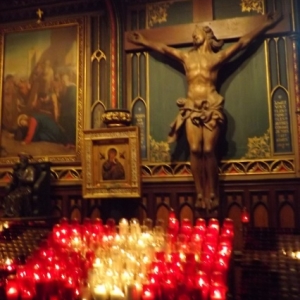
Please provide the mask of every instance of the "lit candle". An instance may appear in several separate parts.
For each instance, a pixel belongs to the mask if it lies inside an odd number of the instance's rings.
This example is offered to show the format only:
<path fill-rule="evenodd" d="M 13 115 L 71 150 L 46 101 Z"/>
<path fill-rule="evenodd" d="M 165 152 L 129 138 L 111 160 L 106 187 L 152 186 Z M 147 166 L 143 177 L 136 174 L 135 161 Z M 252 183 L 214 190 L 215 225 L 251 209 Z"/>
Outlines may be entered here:
<path fill-rule="evenodd" d="M 108 227 L 108 234 L 110 235 L 114 235 L 116 232 L 116 224 L 114 219 L 113 218 L 109 218 L 108 220 L 107 218 L 106 224 Z"/>
<path fill-rule="evenodd" d="M 210 233 L 218 235 L 220 230 L 220 225 L 218 220 L 214 218 L 211 218 L 208 223 L 207 232 L 211 232 Z"/>
<path fill-rule="evenodd" d="M 215 254 L 217 250 L 217 246 L 216 243 L 209 241 L 207 241 L 207 242 L 203 244 L 203 249 L 202 247 L 203 252 L 210 253 L 213 255 Z"/>
<path fill-rule="evenodd" d="M 210 294 L 210 300 L 226 300 L 227 287 L 223 285 L 216 284 L 212 284 L 214 285 L 211 285 Z"/>
<path fill-rule="evenodd" d="M 15 276 L 11 275 L 13 276 L 8 276 L 6 283 L 6 299 L 9 300 L 18 300 L 19 298 L 19 287 L 18 282 Z"/>
<path fill-rule="evenodd" d="M 107 294 L 107 290 L 105 286 L 106 285 L 97 285 L 94 289 L 92 294 L 93 294 L 94 299 L 97 300 L 107 300 L 109 297 L 108 292 Z"/>
<path fill-rule="evenodd" d="M 168 233 L 174 235 L 172 236 L 176 236 L 178 234 L 179 228 L 179 222 L 175 215 L 175 213 L 172 209 L 169 214 L 168 223 Z"/>
<path fill-rule="evenodd" d="M 205 236 L 206 232 L 206 227 L 200 226 L 194 226 L 193 229 L 193 234 L 199 235 L 203 237 Z"/>
<path fill-rule="evenodd" d="M 215 258 L 215 260 L 212 269 L 214 270 L 212 271 L 217 271 L 221 273 L 223 276 L 223 283 L 226 284 L 227 282 L 228 264 L 228 258 L 226 257 L 224 257 L 218 254 Z"/>
<path fill-rule="evenodd" d="M 110 300 L 124 300 L 125 298 L 124 294 L 118 287 L 114 287 L 114 288 L 110 293 Z"/>
<path fill-rule="evenodd" d="M 5 269 L 6 269 L 8 273 L 13 273 L 16 269 L 17 266 L 14 260 L 13 259 L 7 258 L 4 263 L 5 267 Z"/>
<path fill-rule="evenodd" d="M 127 285 L 125 289 L 126 300 L 140 300 L 141 298 L 141 289 L 140 285 L 133 283 L 131 283 Z"/>
<path fill-rule="evenodd" d="M 233 243 L 233 241 L 234 233 L 229 231 L 230 230 L 223 230 L 222 228 L 222 231 L 220 235 L 219 236 L 219 243 L 223 243 L 224 242 L 228 244 L 228 245 L 232 245 Z"/>
<path fill-rule="evenodd" d="M 223 242 L 218 245 L 218 249 L 217 250 L 218 254 L 222 256 L 227 257 L 229 258 L 231 255 L 232 250 L 232 246 L 227 243 Z"/>
<path fill-rule="evenodd" d="M 223 222 L 223 228 L 230 229 L 233 231 L 234 229 L 234 224 L 233 220 L 229 218 L 225 218 Z"/>
<path fill-rule="evenodd" d="M 17 267 L 17 272 L 16 276 L 19 282 L 19 286 L 21 297 L 22 300 L 24 299 L 28 300 L 33 299 L 33 298 L 35 294 L 35 287 L 34 285 L 32 273 L 30 267 L 26 265 L 21 265 Z"/>
<path fill-rule="evenodd" d="M 58 243 L 60 242 L 61 231 L 61 227 L 63 227 L 59 224 L 55 224 L 53 227 L 52 233 L 53 237 L 53 240 Z"/>
<path fill-rule="evenodd" d="M 35 295 L 35 291 L 31 289 L 27 289 L 29 290 L 22 290 L 20 296 L 21 294 L 21 299 L 24 300 L 33 300 Z"/>
<path fill-rule="evenodd" d="M 195 289 L 201 294 L 201 298 L 199 299 L 206 300 L 207 300 L 209 295 L 209 287 L 210 289 L 209 281 L 208 277 L 206 273 L 202 271 L 200 271 L 196 274 L 195 279 Z"/>
<path fill-rule="evenodd" d="M 130 230 L 131 236 L 135 238 L 135 239 L 139 237 L 141 233 L 140 223 L 139 223 L 138 219 L 134 218 L 133 217 L 130 221 Z"/>
<path fill-rule="evenodd" d="M 205 230 L 206 226 L 206 222 L 205 219 L 201 218 L 197 218 L 195 224 L 195 226 L 199 226 L 204 228 Z"/>
<path fill-rule="evenodd" d="M 119 234 L 121 237 L 126 236 L 129 234 L 129 224 L 127 219 L 123 218 L 119 221 Z"/>
<path fill-rule="evenodd" d="M 226 282 L 224 282 L 224 278 L 222 272 L 218 271 L 213 271 L 211 275 L 211 285 L 226 285 Z"/>
<path fill-rule="evenodd" d="M 215 256 L 210 253 L 201 252 L 200 266 L 200 270 L 206 273 L 208 277 L 210 277 L 212 265 L 213 263 L 214 257 Z"/>
<path fill-rule="evenodd" d="M 165 261 L 165 251 L 156 251 L 155 253 L 155 257 L 158 262 L 160 262 L 164 263 Z"/>
<path fill-rule="evenodd" d="M 142 300 L 154 300 L 155 298 L 155 287 L 151 284 L 144 284 L 142 290 Z"/>
<path fill-rule="evenodd" d="M 190 220 L 186 218 L 184 218 L 181 223 L 180 232 L 180 233 L 185 235 L 189 237 L 191 236 L 192 232 L 192 225 Z"/>
<path fill-rule="evenodd" d="M 218 236 L 219 238 L 218 234 L 214 233 L 211 233 L 207 232 L 205 236 L 204 242 L 203 246 L 204 245 L 207 243 L 208 243 L 212 244 L 217 245 L 218 241 Z"/>
<path fill-rule="evenodd" d="M 103 219 L 97 218 L 92 222 L 92 226 L 91 230 L 92 234 L 91 238 L 93 242 L 99 242 L 104 233 L 104 228 L 102 220 Z"/>
<path fill-rule="evenodd" d="M 174 300 L 176 295 L 176 286 L 174 278 L 171 273 L 166 273 L 168 274 L 165 274 L 163 283 L 162 284 L 162 299 Z"/>
<path fill-rule="evenodd" d="M 248 224 L 250 221 L 250 216 L 248 211 L 246 207 L 244 207 L 241 214 L 241 222 L 244 224 Z"/>

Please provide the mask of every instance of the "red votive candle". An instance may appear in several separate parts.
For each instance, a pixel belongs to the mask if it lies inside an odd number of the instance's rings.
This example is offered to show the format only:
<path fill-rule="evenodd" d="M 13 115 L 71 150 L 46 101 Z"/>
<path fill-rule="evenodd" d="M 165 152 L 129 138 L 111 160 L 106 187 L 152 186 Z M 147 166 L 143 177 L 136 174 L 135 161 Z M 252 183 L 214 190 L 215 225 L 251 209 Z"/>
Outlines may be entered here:
<path fill-rule="evenodd" d="M 7 258 L 4 263 L 5 270 L 9 273 L 11 274 L 15 272 L 17 267 L 17 265 L 14 259 L 8 258 Z"/>
<path fill-rule="evenodd" d="M 165 251 L 156 251 L 155 254 L 155 259 L 160 262 L 163 262 L 164 264 L 165 260 Z"/>
<path fill-rule="evenodd" d="M 241 222 L 244 224 L 248 224 L 250 221 L 250 216 L 248 211 L 246 207 L 244 207 L 241 213 Z"/>
<path fill-rule="evenodd" d="M 25 299 L 30 300 L 28 299 L 33 299 L 35 295 L 35 286 L 34 284 L 32 271 L 30 266 L 26 265 L 19 265 L 17 271 L 17 276 L 16 274 L 17 279 L 19 282 L 19 288 L 22 300 Z"/>
<path fill-rule="evenodd" d="M 231 228 L 229 229 L 234 230 L 234 224 L 233 220 L 229 218 L 225 218 L 223 222 L 223 228 Z"/>
<path fill-rule="evenodd" d="M 190 242 L 190 251 L 194 252 L 195 253 L 200 254 L 202 250 L 204 238 L 202 235 L 196 234 L 192 234 Z"/>
<path fill-rule="evenodd" d="M 63 285 L 60 290 L 60 296 L 62 297 L 58 299 L 62 299 L 67 300 L 72 300 L 75 298 L 76 284 L 76 279 L 75 279 L 71 276 L 69 276 L 67 275 L 63 283 Z"/>
<path fill-rule="evenodd" d="M 26 289 L 23 286 L 20 293 L 20 295 L 22 300 L 33 300 L 35 296 L 35 289 L 31 287 Z"/>
<path fill-rule="evenodd" d="M 217 255 L 216 260 L 214 261 L 212 270 L 215 271 L 217 271 L 221 273 L 223 277 L 223 283 L 226 284 L 227 282 L 228 264 L 228 258 Z"/>
<path fill-rule="evenodd" d="M 206 233 L 207 234 L 211 234 L 215 236 L 218 236 L 220 232 L 220 230 L 218 226 L 213 225 L 208 227 L 207 226 Z"/>
<path fill-rule="evenodd" d="M 198 294 L 200 293 L 201 296 L 200 299 L 205 300 L 207 300 L 209 295 L 209 288 L 210 286 L 208 277 L 206 273 L 207 272 L 200 271 L 196 274 L 195 279 L 195 289 L 198 290 Z"/>
<path fill-rule="evenodd" d="M 216 284 L 212 284 L 210 290 L 210 300 L 226 300 L 227 287 L 223 285 Z"/>
<path fill-rule="evenodd" d="M 176 236 L 178 234 L 179 228 L 179 222 L 175 215 L 175 212 L 171 210 L 169 214 L 168 223 L 168 233 L 169 233 Z"/>
<path fill-rule="evenodd" d="M 223 242 L 218 244 L 217 253 L 222 256 L 225 257 L 229 258 L 231 256 L 232 250 L 232 246 L 227 244 L 228 243 Z"/>
<path fill-rule="evenodd" d="M 56 224 L 53 226 L 52 233 L 52 237 L 54 242 L 59 243 L 60 243 L 61 234 L 62 226 L 60 224 Z"/>
<path fill-rule="evenodd" d="M 233 241 L 233 235 L 232 235 L 229 233 L 223 231 L 219 236 L 219 241 L 220 245 L 222 243 L 226 243 L 227 245 L 231 245 L 232 247 Z"/>
<path fill-rule="evenodd" d="M 116 232 L 116 224 L 114 219 L 113 218 L 109 218 L 108 220 L 107 218 L 106 224 L 108 227 L 108 235 L 114 236 Z"/>
<path fill-rule="evenodd" d="M 70 226 L 70 229 L 71 235 L 81 236 L 81 232 L 82 232 L 80 224 L 78 219 L 74 218 L 76 219 L 72 219 Z"/>
<path fill-rule="evenodd" d="M 19 284 L 17 279 L 16 276 L 12 275 L 10 276 L 8 276 L 6 280 L 6 299 L 9 300 L 18 300 L 19 298 Z"/>
<path fill-rule="evenodd" d="M 214 255 L 211 253 L 202 252 L 199 266 L 200 271 L 202 271 L 206 273 L 208 277 L 209 278 L 210 278 L 211 272 L 212 267 L 214 259 Z"/>
<path fill-rule="evenodd" d="M 187 236 L 188 237 L 190 237 L 192 233 L 192 225 L 190 220 L 186 218 L 184 218 L 181 222 L 180 233 Z"/>
<path fill-rule="evenodd" d="M 179 279 L 180 271 L 181 273 L 180 266 L 176 266 L 178 265 L 171 263 L 173 262 L 167 262 L 166 265 L 166 273 L 167 273 L 169 277 L 171 277 L 175 280 L 177 280 L 178 277 Z"/>
<path fill-rule="evenodd" d="M 153 263 L 152 261 L 151 268 L 152 272 L 156 274 L 162 274 L 165 270 L 165 263 L 161 261 L 154 261 Z"/>
<path fill-rule="evenodd" d="M 69 244 L 71 235 L 70 234 L 70 225 L 68 224 L 64 224 L 63 226 L 62 224 L 61 230 L 61 234 L 60 241 L 61 245 L 66 246 L 70 245 Z"/>
<path fill-rule="evenodd" d="M 60 219 L 60 224 L 64 226 L 64 225 L 68 225 L 69 223 L 69 222 L 68 218 L 64 217 Z"/>
<path fill-rule="evenodd" d="M 202 247 L 203 251 L 203 252 L 210 253 L 213 255 L 217 252 L 217 244 L 213 242 L 208 242 L 204 243 Z"/>
<path fill-rule="evenodd" d="M 92 223 L 91 231 L 92 233 L 92 241 L 95 242 L 99 242 L 104 233 L 104 229 L 102 219 L 98 218 L 96 218 Z"/>
<path fill-rule="evenodd" d="M 173 275 L 168 273 L 166 274 L 165 274 L 163 283 L 162 284 L 162 299 L 169 300 L 174 300 L 176 295 L 176 287 L 174 277 L 172 276 Z"/>
<path fill-rule="evenodd" d="M 142 291 L 142 300 L 155 300 L 155 295 L 156 295 L 155 291 L 155 287 L 151 284 L 143 284 Z"/>
<path fill-rule="evenodd" d="M 181 267 L 180 254 L 177 252 L 173 252 L 169 254 L 169 261 L 166 265 L 167 270 L 170 272 L 174 273 L 174 274 L 178 280 L 179 276 L 180 278 L 181 272 Z"/>
<path fill-rule="evenodd" d="M 213 233 L 215 234 L 207 232 L 204 239 L 204 244 L 202 245 L 205 245 L 207 243 L 217 245 L 219 236 L 217 235 L 219 234 Z"/>
<path fill-rule="evenodd" d="M 82 225 L 82 238 L 84 242 L 87 246 L 90 246 L 90 243 L 92 235 L 92 222 L 90 218 L 85 218 Z"/>
<path fill-rule="evenodd" d="M 149 283 L 150 283 L 153 287 L 158 288 L 159 284 L 160 284 L 161 274 L 158 274 L 151 272 L 147 275 Z"/>
<path fill-rule="evenodd" d="M 211 285 L 226 285 L 226 282 L 224 282 L 224 277 L 222 272 L 218 271 L 213 271 L 211 275 Z"/>
<path fill-rule="evenodd" d="M 192 234 L 196 234 L 201 236 L 204 237 L 206 233 L 206 227 L 200 226 L 195 226 L 194 225 Z"/>
<path fill-rule="evenodd" d="M 231 243 L 233 240 L 234 236 L 234 232 L 230 229 L 226 228 L 222 228 L 220 236 L 223 235 L 227 236 L 226 235 L 230 238 Z"/>
<path fill-rule="evenodd" d="M 195 224 L 195 226 L 204 227 L 202 228 L 206 229 L 206 223 L 205 219 L 201 218 L 197 218 Z"/>
<path fill-rule="evenodd" d="M 214 218 L 210 218 L 212 219 L 209 219 L 208 226 L 206 227 L 210 228 L 208 227 L 212 228 L 216 228 L 219 232 L 220 227 L 220 223 L 219 223 L 218 219 Z"/>

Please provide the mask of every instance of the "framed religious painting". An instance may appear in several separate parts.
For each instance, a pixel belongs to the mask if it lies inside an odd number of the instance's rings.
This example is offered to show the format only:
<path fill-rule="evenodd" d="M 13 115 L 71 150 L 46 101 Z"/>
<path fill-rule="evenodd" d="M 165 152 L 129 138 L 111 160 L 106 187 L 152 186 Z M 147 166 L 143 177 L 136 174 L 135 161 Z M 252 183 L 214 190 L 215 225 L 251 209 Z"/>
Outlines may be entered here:
<path fill-rule="evenodd" d="M 84 25 L 83 18 L 66 18 L 37 23 L 15 24 L 1 28 L 1 100 L 0 160 L 0 164 L 7 164 L 14 163 L 18 158 L 18 153 L 25 152 L 31 155 L 38 160 L 45 160 L 58 163 L 66 163 L 80 161 L 81 157 L 81 152 L 83 101 L 83 83 L 84 65 L 83 61 Z"/>
<path fill-rule="evenodd" d="M 130 126 L 126 127 L 117 127 L 89 130 L 83 131 L 83 146 L 82 165 L 83 187 L 83 198 L 133 198 L 141 196 L 141 177 L 140 154 L 140 148 L 139 127 L 135 126 Z"/>

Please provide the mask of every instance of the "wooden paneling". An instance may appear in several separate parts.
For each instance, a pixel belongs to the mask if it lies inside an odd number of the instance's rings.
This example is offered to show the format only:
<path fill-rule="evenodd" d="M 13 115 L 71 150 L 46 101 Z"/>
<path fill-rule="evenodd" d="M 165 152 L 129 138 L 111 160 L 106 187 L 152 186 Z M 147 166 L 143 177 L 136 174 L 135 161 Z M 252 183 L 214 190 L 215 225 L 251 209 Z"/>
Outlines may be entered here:
<path fill-rule="evenodd" d="M 87 217 L 93 219 L 101 217 L 104 223 L 109 218 L 113 218 L 117 221 L 123 217 L 128 219 L 133 218 L 138 218 L 142 224 L 144 218 L 152 218 L 154 226 L 158 220 L 163 220 L 166 225 L 169 210 L 173 209 L 178 219 L 189 218 L 193 223 L 197 218 L 202 216 L 194 206 L 195 199 L 193 182 L 149 182 L 142 185 L 143 196 L 138 199 L 83 199 L 81 194 L 82 190 L 81 185 L 73 186 L 53 186 L 51 190 L 52 208 L 51 215 L 58 217 L 76 218 L 82 221 Z M 300 230 L 300 226 L 299 222 L 300 216 L 299 206 L 300 184 L 300 179 L 287 179 L 281 180 L 258 181 L 230 181 L 220 183 L 220 191 L 221 199 L 219 217 L 220 223 L 224 218 L 228 217 L 234 220 L 235 228 L 235 240 L 234 245 L 237 250 L 242 248 L 242 225 L 240 217 L 243 207 L 247 207 L 250 213 L 250 228 L 256 227 L 277 228 L 294 228 Z M 1 194 L 5 191 L 2 187 Z"/>

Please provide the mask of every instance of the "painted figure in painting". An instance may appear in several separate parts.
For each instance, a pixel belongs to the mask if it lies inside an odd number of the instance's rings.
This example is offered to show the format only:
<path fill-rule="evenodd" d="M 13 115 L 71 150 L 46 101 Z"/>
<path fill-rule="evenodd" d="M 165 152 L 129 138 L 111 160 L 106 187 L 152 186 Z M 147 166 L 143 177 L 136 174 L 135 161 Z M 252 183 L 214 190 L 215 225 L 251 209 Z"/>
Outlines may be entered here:
<path fill-rule="evenodd" d="M 76 124 L 76 94 L 77 88 L 75 84 L 71 80 L 69 74 L 62 74 L 62 89 L 59 102 L 60 108 L 60 112 L 59 116 L 58 121 L 60 125 L 63 129 L 68 139 L 68 144 L 76 146 L 76 127 L 73 125 Z"/>
<path fill-rule="evenodd" d="M 167 44 L 149 40 L 139 33 L 135 32 L 129 36 L 129 40 L 133 43 L 147 47 L 158 52 L 169 56 L 179 61 L 184 66 L 188 87 L 187 96 L 178 100 L 177 102 L 180 112 L 171 127 L 171 131 L 169 135 L 169 142 L 174 142 L 177 138 L 178 130 L 184 123 L 190 150 L 190 161 L 197 194 L 197 207 L 210 211 L 214 211 L 219 206 L 218 185 L 218 164 L 216 156 L 216 147 L 224 117 L 223 107 L 224 105 L 224 98 L 217 92 L 216 85 L 219 71 L 221 67 L 240 51 L 246 48 L 254 39 L 274 25 L 281 19 L 281 15 L 275 12 L 267 14 L 262 24 L 247 34 L 241 37 L 238 41 L 227 48 L 221 49 L 223 45 L 223 41 L 217 40 L 211 28 L 207 27 L 196 27 L 192 35 L 194 47 L 188 51 L 184 51 L 165 45 Z"/>
<path fill-rule="evenodd" d="M 117 156 L 117 150 L 114 148 L 110 148 L 108 151 L 108 156 L 107 160 L 103 163 L 102 168 L 102 174 L 103 180 L 120 180 L 125 179 L 125 171 L 123 165 L 118 161 Z"/>
<path fill-rule="evenodd" d="M 32 111 L 47 115 L 57 122 L 58 120 L 59 113 L 58 100 L 55 93 L 51 93 L 39 92 L 36 99 L 32 105 Z"/>
<path fill-rule="evenodd" d="M 21 114 L 18 118 L 18 124 L 20 128 L 25 128 L 26 135 L 22 141 L 22 145 L 26 145 L 32 142 L 44 141 L 54 143 L 62 144 L 68 147 L 68 140 L 66 136 L 59 125 L 54 121 L 52 117 L 46 114 L 38 113 L 32 113 L 31 115 Z"/>

